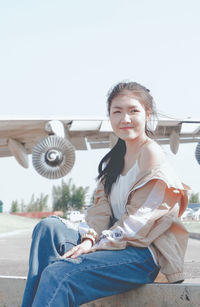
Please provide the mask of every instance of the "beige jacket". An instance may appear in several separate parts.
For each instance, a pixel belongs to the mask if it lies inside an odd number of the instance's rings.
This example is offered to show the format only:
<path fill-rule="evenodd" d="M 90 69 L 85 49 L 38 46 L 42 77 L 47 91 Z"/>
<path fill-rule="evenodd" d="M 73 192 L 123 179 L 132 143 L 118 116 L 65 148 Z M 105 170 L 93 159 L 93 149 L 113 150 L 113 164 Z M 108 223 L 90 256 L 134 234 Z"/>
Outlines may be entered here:
<path fill-rule="evenodd" d="M 94 205 L 89 209 L 86 217 L 86 221 L 90 228 L 88 233 L 95 232 L 96 236 L 96 243 L 93 247 L 94 250 L 101 249 L 106 249 L 110 250 L 123 249 L 128 246 L 145 247 L 150 247 L 155 257 L 160 268 L 161 273 L 164 274 L 169 282 L 175 282 L 184 279 L 183 273 L 184 261 L 184 257 L 188 240 L 188 233 L 179 218 L 187 207 L 188 200 L 187 193 L 188 186 L 183 186 L 178 178 L 169 165 L 166 161 L 162 164 L 150 170 L 139 174 L 127 197 L 126 208 L 126 212 L 122 218 L 112 225 L 113 214 L 110 203 L 104 192 L 104 186 L 100 181 L 95 194 Z"/>

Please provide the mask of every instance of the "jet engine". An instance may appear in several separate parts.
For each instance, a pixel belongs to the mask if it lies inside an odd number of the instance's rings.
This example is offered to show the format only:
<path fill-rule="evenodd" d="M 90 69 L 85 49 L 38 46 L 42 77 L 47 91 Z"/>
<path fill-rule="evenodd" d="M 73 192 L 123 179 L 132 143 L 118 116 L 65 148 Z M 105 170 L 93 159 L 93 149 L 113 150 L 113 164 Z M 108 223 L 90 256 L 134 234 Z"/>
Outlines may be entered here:
<path fill-rule="evenodd" d="M 195 154 L 196 159 L 199 164 L 200 164 L 200 142 L 199 142 L 196 147 Z"/>
<path fill-rule="evenodd" d="M 57 131 L 62 131 L 62 133 L 58 133 L 63 136 L 55 135 L 51 135 L 40 140 L 36 145 L 33 150 L 32 155 L 32 162 L 35 169 L 39 174 L 49 179 L 57 179 L 62 177 L 66 175 L 73 167 L 75 160 L 75 150 L 73 146 L 64 136 L 64 134 L 61 128 L 64 125 L 60 122 L 55 123 L 54 121 L 48 123 L 48 131 L 51 126 L 51 133 L 56 133 L 55 127 L 58 127 Z"/>

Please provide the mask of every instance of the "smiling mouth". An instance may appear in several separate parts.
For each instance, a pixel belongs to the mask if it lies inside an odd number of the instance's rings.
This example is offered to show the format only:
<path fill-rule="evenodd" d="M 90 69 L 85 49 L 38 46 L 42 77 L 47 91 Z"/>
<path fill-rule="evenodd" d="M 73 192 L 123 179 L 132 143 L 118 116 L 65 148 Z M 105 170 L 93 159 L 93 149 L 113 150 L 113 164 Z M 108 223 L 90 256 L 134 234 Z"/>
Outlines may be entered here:
<path fill-rule="evenodd" d="M 119 129 L 123 130 L 127 130 L 135 128 L 133 127 L 122 127 Z"/>

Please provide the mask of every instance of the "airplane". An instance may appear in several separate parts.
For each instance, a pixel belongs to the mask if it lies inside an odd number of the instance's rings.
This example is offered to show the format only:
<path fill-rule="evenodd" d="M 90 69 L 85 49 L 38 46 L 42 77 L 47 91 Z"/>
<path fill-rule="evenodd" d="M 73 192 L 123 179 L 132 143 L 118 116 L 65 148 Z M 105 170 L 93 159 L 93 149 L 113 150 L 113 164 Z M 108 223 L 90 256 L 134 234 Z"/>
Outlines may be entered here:
<path fill-rule="evenodd" d="M 42 119 L 38 118 L 26 119 L 19 118 L 11 119 L 0 119 L 0 157 L 5 157 L 14 156 L 20 165 L 25 168 L 29 167 L 28 155 L 32 153 L 32 160 L 33 166 L 38 173 L 43 176 L 50 179 L 57 179 L 63 177 L 72 169 L 75 162 L 75 150 L 83 150 L 105 148 L 112 148 L 116 142 L 117 138 L 112 131 L 110 123 L 107 118 L 92 119 L 66 118 L 53 119 L 51 118 Z M 192 143 L 197 142 L 195 153 L 196 160 L 200 165 L 200 120 L 196 120 L 188 118 L 184 119 L 178 119 L 167 117 L 156 118 L 153 123 L 153 128 L 156 141 L 162 145 L 169 144 L 172 153 L 177 154 L 180 143 Z"/>

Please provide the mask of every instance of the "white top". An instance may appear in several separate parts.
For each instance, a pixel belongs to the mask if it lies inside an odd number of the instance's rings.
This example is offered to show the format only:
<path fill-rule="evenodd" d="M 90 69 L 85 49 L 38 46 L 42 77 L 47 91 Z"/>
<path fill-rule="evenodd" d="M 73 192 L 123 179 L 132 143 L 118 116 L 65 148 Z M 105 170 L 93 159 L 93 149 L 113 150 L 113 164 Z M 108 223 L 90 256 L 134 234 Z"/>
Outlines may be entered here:
<path fill-rule="evenodd" d="M 125 207 L 127 200 L 128 195 L 130 191 L 131 185 L 132 187 L 134 183 L 139 172 L 139 168 L 137 160 L 129 171 L 128 171 L 126 175 L 120 175 L 116 181 L 112 186 L 111 192 L 110 195 L 110 200 L 113 212 L 115 218 L 119 220 L 125 212 Z"/>
<path fill-rule="evenodd" d="M 126 205 L 128 196 L 131 188 L 134 184 L 137 176 L 140 170 L 139 167 L 137 159 L 135 163 L 132 167 L 127 173 L 126 175 L 120 175 L 112 186 L 111 192 L 110 195 L 110 201 L 113 212 L 114 217 L 118 220 L 120 220 L 124 214 L 126 210 Z M 154 261 L 157 266 L 157 262 L 153 253 L 150 247 L 148 247 L 148 248 L 152 255 Z"/>

